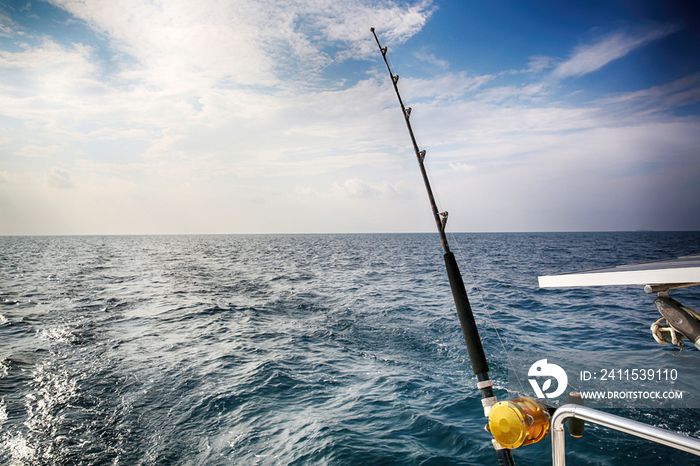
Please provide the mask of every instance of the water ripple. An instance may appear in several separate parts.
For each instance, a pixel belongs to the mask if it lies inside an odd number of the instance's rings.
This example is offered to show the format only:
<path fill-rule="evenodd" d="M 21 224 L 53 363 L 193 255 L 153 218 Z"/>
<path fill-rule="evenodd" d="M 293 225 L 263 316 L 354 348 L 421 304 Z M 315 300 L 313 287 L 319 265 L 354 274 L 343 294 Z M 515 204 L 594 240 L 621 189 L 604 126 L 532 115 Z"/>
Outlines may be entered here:
<path fill-rule="evenodd" d="M 494 464 L 494 458 L 445 274 L 439 243 L 434 235 L 274 235 L 262 236 L 69 237 L 0 238 L 0 339 L 0 463 L 19 465 L 87 465 L 362 464 L 393 465 Z M 700 235 L 693 233 L 585 234 L 458 234 L 457 239 L 468 264 L 461 263 L 499 397 L 505 395 L 509 364 L 495 330 L 510 352 L 521 348 L 613 350 L 623 343 L 636 351 L 666 354 L 648 335 L 649 322 L 657 318 L 649 297 L 636 290 L 538 290 L 536 275 L 700 253 Z M 569 449 L 569 465 L 642 463 L 653 454 L 666 464 L 681 464 L 689 458 L 658 450 L 644 442 L 618 445 L 625 438 L 595 428 Z M 700 427 L 695 410 L 657 412 L 632 410 L 629 416 L 698 436 Z M 517 454 L 519 465 L 537 464 L 550 455 L 546 441 Z M 691 289 L 678 291 L 691 307 L 699 294 Z"/>

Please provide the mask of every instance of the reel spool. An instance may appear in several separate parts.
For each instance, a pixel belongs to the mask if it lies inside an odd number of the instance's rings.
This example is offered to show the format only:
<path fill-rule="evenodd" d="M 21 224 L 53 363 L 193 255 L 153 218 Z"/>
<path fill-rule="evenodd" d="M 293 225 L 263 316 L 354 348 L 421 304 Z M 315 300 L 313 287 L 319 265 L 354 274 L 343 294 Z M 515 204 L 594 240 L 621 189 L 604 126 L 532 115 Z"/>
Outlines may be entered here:
<path fill-rule="evenodd" d="M 498 443 L 504 447 L 512 449 L 539 442 L 548 435 L 550 427 L 550 415 L 546 407 L 542 403 L 530 398 L 524 397 L 506 401 L 498 402 L 492 408 L 489 414 L 489 422 L 487 428 Z"/>

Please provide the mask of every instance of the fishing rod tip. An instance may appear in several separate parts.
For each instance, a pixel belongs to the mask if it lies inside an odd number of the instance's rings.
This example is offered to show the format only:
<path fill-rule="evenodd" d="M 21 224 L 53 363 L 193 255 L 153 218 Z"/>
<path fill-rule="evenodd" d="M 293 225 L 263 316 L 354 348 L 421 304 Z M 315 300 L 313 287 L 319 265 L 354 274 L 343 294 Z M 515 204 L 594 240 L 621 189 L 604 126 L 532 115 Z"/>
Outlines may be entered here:
<path fill-rule="evenodd" d="M 372 26 L 370 29 L 370 32 L 374 32 L 375 30 L 374 26 L 373 28 Z"/>

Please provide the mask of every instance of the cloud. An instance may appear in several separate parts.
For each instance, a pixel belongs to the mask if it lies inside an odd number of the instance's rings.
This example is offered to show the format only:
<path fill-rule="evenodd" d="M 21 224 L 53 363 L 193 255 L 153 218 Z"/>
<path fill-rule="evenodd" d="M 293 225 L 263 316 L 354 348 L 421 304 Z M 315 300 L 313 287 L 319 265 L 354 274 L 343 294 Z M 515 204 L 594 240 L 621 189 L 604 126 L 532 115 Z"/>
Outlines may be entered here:
<path fill-rule="evenodd" d="M 10 18 L 5 15 L 0 10 L 0 37 L 7 37 L 11 38 L 14 30 L 14 24 Z"/>
<path fill-rule="evenodd" d="M 383 43 L 396 46 L 421 30 L 436 8 L 428 1 L 407 3 L 379 0 L 288 2 L 153 1 L 121 0 L 106 2 L 54 0 L 95 32 L 99 40 L 82 44 L 63 41 L 61 35 L 22 37 L 12 32 L 19 46 L 0 52 L 0 112 L 14 126 L 0 127 L 5 182 L 0 193 L 20 197 L 33 190 L 37 205 L 50 204 L 68 225 L 84 225 L 91 232 L 198 232 L 214 230 L 225 232 L 296 231 L 338 231 L 421 231 L 420 223 L 398 218 L 419 218 L 431 232 L 430 215 L 416 214 L 416 196 L 427 209 L 411 143 L 369 27 L 376 26 Z M 637 35 L 621 33 L 576 50 L 565 63 L 541 56 L 531 58 L 528 71 L 482 75 L 445 71 L 450 64 L 423 49 L 415 57 L 436 66 L 437 74 L 419 79 L 404 75 L 399 82 L 406 105 L 413 105 L 414 130 L 445 200 L 481 199 L 497 187 L 514 199 L 504 199 L 526 212 L 543 176 L 550 180 L 552 192 L 568 190 L 575 173 L 583 173 L 591 183 L 610 165 L 641 170 L 637 159 L 698 146 L 700 130 L 692 117 L 675 117 L 662 110 L 697 101 L 700 77 L 688 77 L 666 85 L 581 104 L 562 97 L 549 79 L 538 83 L 536 74 L 556 66 L 560 78 L 588 73 L 657 36 L 649 32 Z M 480 206 L 448 207 L 450 211 L 481 209 L 484 215 L 453 215 L 456 228 L 475 229 L 469 225 L 458 226 L 460 217 L 496 222 L 492 201 Z M 343 59 L 373 59 L 327 69 L 303 88 L 299 86 L 351 44 Z M 489 223 L 480 229 L 509 229 L 503 224 Z M 265 225 L 257 223 L 264 205 Z M 18 175 L 34 184 L 21 185 Z"/>
<path fill-rule="evenodd" d="M 96 66 L 92 62 L 92 48 L 82 44 L 73 44 L 67 48 L 44 36 L 38 39 L 37 45 L 31 46 L 27 43 L 22 43 L 22 49 L 16 52 L 0 51 L 0 74 L 3 78 L 0 82 L 1 90 L 12 95 L 26 97 L 28 92 L 37 93 L 45 93 L 49 95 L 68 92 L 72 93 L 83 88 L 86 83 L 85 79 L 95 75 L 97 70 Z M 90 87 L 95 85 L 105 88 L 94 80 Z"/>
<path fill-rule="evenodd" d="M 424 79 L 408 78 L 399 81 L 400 85 L 404 90 L 405 94 L 409 96 L 414 100 L 418 99 L 435 98 L 442 100 L 447 99 L 454 99 L 475 91 L 481 88 L 493 79 L 492 75 L 470 76 L 463 72 L 456 73 L 446 72 L 435 76 L 429 79 Z"/>
<path fill-rule="evenodd" d="M 425 48 L 414 53 L 414 56 L 418 59 L 424 62 L 437 66 L 443 70 L 447 70 L 449 67 L 449 62 L 446 60 L 437 58 L 433 53 L 429 53 Z"/>
<path fill-rule="evenodd" d="M 664 111 L 683 106 L 697 104 L 700 100 L 700 74 L 695 74 L 674 81 L 670 83 L 620 95 L 615 97 L 600 100 L 600 104 L 611 104 L 624 105 L 626 111 L 633 109 L 637 111 Z"/>
<path fill-rule="evenodd" d="M 453 170 L 461 172 L 471 172 L 477 170 L 477 166 L 459 162 L 455 163 L 456 162 L 449 162 L 449 167 Z"/>
<path fill-rule="evenodd" d="M 122 95 L 120 99 L 112 87 L 100 80 L 99 66 L 94 63 L 93 48 L 80 44 L 64 46 L 45 36 L 40 38 L 35 45 L 25 43 L 19 51 L 0 51 L 0 114 L 23 121 L 26 126 L 34 131 L 31 139 L 36 140 L 38 133 L 52 132 L 56 137 L 63 131 L 62 137 L 68 136 L 64 131 L 73 131 L 76 126 L 88 121 L 94 126 L 100 122 L 106 123 L 102 117 L 106 113 L 113 112 L 115 107 L 124 109 L 127 105 Z"/>
<path fill-rule="evenodd" d="M 542 56 L 534 56 L 530 58 L 528 65 L 527 72 L 532 72 L 536 73 L 551 67 L 554 60 L 552 57 Z"/>
<path fill-rule="evenodd" d="M 323 28 L 324 34 L 329 40 L 341 40 L 349 42 L 365 36 L 369 33 L 368 27 L 374 27 L 383 45 L 390 48 L 400 44 L 419 33 L 437 8 L 432 0 L 424 0 L 409 4 L 399 4 L 391 1 L 379 0 L 351 0 L 347 2 L 328 0 L 324 4 L 333 6 L 327 10 L 333 13 L 329 15 L 325 15 L 319 25 L 326 24 Z M 373 57 L 377 52 L 376 44 L 373 39 L 359 42 L 352 54 L 352 58 L 364 58 Z"/>
<path fill-rule="evenodd" d="M 25 144 L 22 148 L 18 153 L 20 155 L 24 157 L 37 158 L 45 158 L 49 157 L 57 151 L 58 147 L 56 146 L 42 146 L 29 144 Z"/>
<path fill-rule="evenodd" d="M 337 182 L 333 184 L 332 191 L 337 196 L 356 198 L 377 198 L 384 197 L 390 199 L 397 199 L 406 196 L 412 195 L 404 186 L 403 181 L 393 185 L 386 181 L 376 184 L 374 184 L 355 178 L 345 180 L 342 184 Z"/>
<path fill-rule="evenodd" d="M 200 160 L 233 153 L 238 164 L 267 151 L 279 162 L 287 158 L 289 143 L 310 145 L 300 137 L 286 143 L 281 129 L 314 134 L 347 134 L 347 128 L 327 122 L 328 115 L 339 116 L 356 128 L 358 120 L 341 115 L 354 115 L 359 103 L 372 101 L 378 92 L 375 83 L 367 81 L 334 86 L 343 92 L 324 92 L 322 86 L 299 90 L 299 84 L 353 40 L 364 39 L 350 56 L 376 56 L 377 51 L 369 36 L 369 26 L 376 22 L 387 42 L 398 44 L 420 30 L 434 10 L 430 0 L 399 4 L 386 0 L 321 1 L 313 2 L 204 1 L 195 3 L 180 0 L 145 2 L 126 0 L 103 2 L 87 0 L 53 0 L 53 4 L 65 10 L 94 30 L 111 51 L 105 55 L 99 49 L 102 45 L 59 42 L 61 37 L 35 36 L 18 50 L 0 51 L 0 113 L 23 122 L 17 140 L 33 141 L 18 152 L 25 156 L 47 155 L 59 147 L 84 159 L 102 155 L 105 146 L 98 146 L 97 141 L 140 142 L 142 148 L 124 159 L 143 158 L 154 164 L 156 160 Z M 263 163 L 251 168 L 255 171 L 285 167 L 285 163 L 265 167 Z M 240 138 L 254 140 L 249 152 Z M 315 167 L 338 165 L 331 163 L 315 163 Z M 363 53 L 360 44 L 371 46 Z"/>
<path fill-rule="evenodd" d="M 484 101 L 495 102 L 504 102 L 515 99 L 516 100 L 526 100 L 531 101 L 546 94 L 547 90 L 545 83 L 536 83 L 517 86 L 499 86 L 486 89 L 479 93 L 479 99 Z"/>
<path fill-rule="evenodd" d="M 49 186 L 53 188 L 62 189 L 70 189 L 74 187 L 74 184 L 71 177 L 70 173 L 66 170 L 60 168 L 52 167 L 51 172 L 46 175 L 46 179 Z"/>
<path fill-rule="evenodd" d="M 616 33 L 604 38 L 595 44 L 578 46 L 573 55 L 567 60 L 557 65 L 551 74 L 556 78 L 579 77 L 597 70 L 609 63 L 628 54 L 633 50 L 678 31 L 679 27 L 672 24 L 666 24 L 661 27 L 631 35 L 622 32 Z M 542 64 L 544 60 L 540 58 L 536 63 Z"/>
<path fill-rule="evenodd" d="M 381 195 L 382 193 L 381 189 L 359 179 L 352 178 L 347 180 L 342 184 L 335 183 L 334 188 L 335 192 L 343 192 L 348 194 L 349 196 L 362 198 L 375 197 Z"/>
<path fill-rule="evenodd" d="M 181 90 L 201 85 L 266 87 L 287 85 L 290 78 L 302 76 L 327 62 L 329 58 L 327 49 L 347 45 L 369 34 L 369 27 L 376 22 L 388 43 L 402 43 L 420 30 L 432 13 L 432 2 L 424 1 L 414 5 L 402 6 L 386 0 L 351 0 L 347 1 L 321 0 L 317 2 L 262 2 L 247 0 L 232 2 L 174 0 L 147 2 L 124 0 L 101 2 L 86 0 L 51 0 L 54 4 L 66 10 L 109 38 L 112 47 L 134 58 L 139 65 L 123 71 L 124 78 L 141 81 L 162 89 Z M 371 50 L 363 45 L 357 52 L 367 54 Z"/>

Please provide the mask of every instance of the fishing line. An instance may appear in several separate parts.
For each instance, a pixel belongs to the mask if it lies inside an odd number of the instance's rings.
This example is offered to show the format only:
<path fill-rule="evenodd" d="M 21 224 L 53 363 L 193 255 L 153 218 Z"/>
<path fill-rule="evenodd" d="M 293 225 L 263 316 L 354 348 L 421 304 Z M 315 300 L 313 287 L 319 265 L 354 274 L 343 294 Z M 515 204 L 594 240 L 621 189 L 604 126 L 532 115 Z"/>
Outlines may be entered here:
<path fill-rule="evenodd" d="M 462 262 L 465 267 L 477 293 L 476 293 L 482 305 L 486 311 L 488 318 L 506 356 L 508 363 L 513 370 L 513 372 L 523 393 L 526 392 L 513 363 L 492 317 L 489 308 L 483 296 L 484 292 L 479 285 L 474 276 L 462 250 L 459 242 L 455 236 L 449 225 L 447 227 L 454 243 L 456 244 Z"/>
<path fill-rule="evenodd" d="M 459 242 L 450 227 L 448 225 L 449 232 L 453 241 L 457 246 L 461 260 L 465 267 L 473 283 L 478 296 L 487 313 L 490 322 L 506 355 L 508 363 L 513 370 L 513 372 L 523 393 L 525 393 L 524 387 L 520 379 L 513 363 L 496 327 L 492 317 L 489 311 L 489 307 L 483 297 L 484 292 L 478 284 L 472 273 L 468 263 L 462 250 Z M 575 386 L 569 382 L 566 384 L 576 391 L 581 391 Z"/>
<path fill-rule="evenodd" d="M 476 291 L 480 301 L 487 314 L 490 323 L 506 356 L 509 365 L 512 369 L 514 374 L 523 393 L 525 393 L 525 389 L 512 361 L 493 319 L 490 310 L 483 296 L 484 293 L 478 284 L 471 270 L 459 243 L 452 231 L 448 220 L 445 226 L 449 232 L 453 241 L 456 245 L 462 262 L 467 271 Z M 436 186 L 433 177 L 431 169 L 429 164 L 424 164 L 425 170 L 431 186 Z M 433 188 L 432 191 L 437 205 L 442 206 L 439 194 L 437 189 Z M 419 136 L 414 136 L 419 147 L 423 147 Z M 425 157 L 429 157 L 428 152 Z"/>
<path fill-rule="evenodd" d="M 362 36 L 350 44 L 348 47 L 338 54 L 324 66 L 317 71 L 310 77 L 300 85 L 292 90 L 290 95 L 281 98 L 278 103 L 274 105 L 244 126 L 242 130 L 232 139 L 224 150 L 229 148 L 262 119 L 281 106 L 282 102 L 297 96 L 302 89 L 312 80 L 332 64 L 344 55 L 359 42 L 367 39 L 371 32 Z M 180 190 L 192 177 L 184 179 L 180 184 L 175 185 L 166 195 L 156 202 L 153 208 L 156 208 L 162 204 L 166 198 L 172 197 L 174 193 Z M 195 172 L 200 172 L 210 165 L 221 151 L 216 152 L 205 163 L 190 171 Z M 149 213 L 145 213 L 137 219 L 137 224 L 146 217 Z"/>
<path fill-rule="evenodd" d="M 526 393 L 526 391 L 503 340 L 495 324 L 491 311 L 495 311 L 486 301 L 484 297 L 485 292 L 477 282 L 459 242 L 456 237 L 448 221 L 446 225 L 446 229 L 449 233 L 453 242 L 457 248 L 461 262 L 473 284 L 480 303 L 486 312 L 489 321 L 494 331 L 506 357 L 508 366 L 511 368 L 521 389 L 521 393 Z M 424 164 L 425 170 L 430 182 L 431 186 L 436 186 L 432 172 L 429 164 Z M 439 189 L 433 188 L 433 195 L 436 200 L 437 205 L 442 206 L 438 190 Z M 577 391 L 581 391 L 570 382 L 566 385 Z M 419 136 L 415 136 L 417 142 L 419 147 L 423 147 Z"/>
<path fill-rule="evenodd" d="M 490 323 L 506 356 L 509 365 L 512 369 L 514 374 L 523 393 L 526 392 L 513 363 L 493 319 L 490 310 L 490 306 L 488 306 L 483 296 L 484 292 L 478 284 L 473 274 L 459 243 L 452 230 L 448 220 L 446 227 L 450 234 L 454 243 L 457 247 L 461 261 L 465 268 L 473 284 L 481 303 L 487 314 Z M 432 187 L 434 186 L 432 173 L 429 165 L 424 165 Z M 436 199 L 437 204 L 442 205 L 437 189 L 433 189 L 433 194 Z"/>

